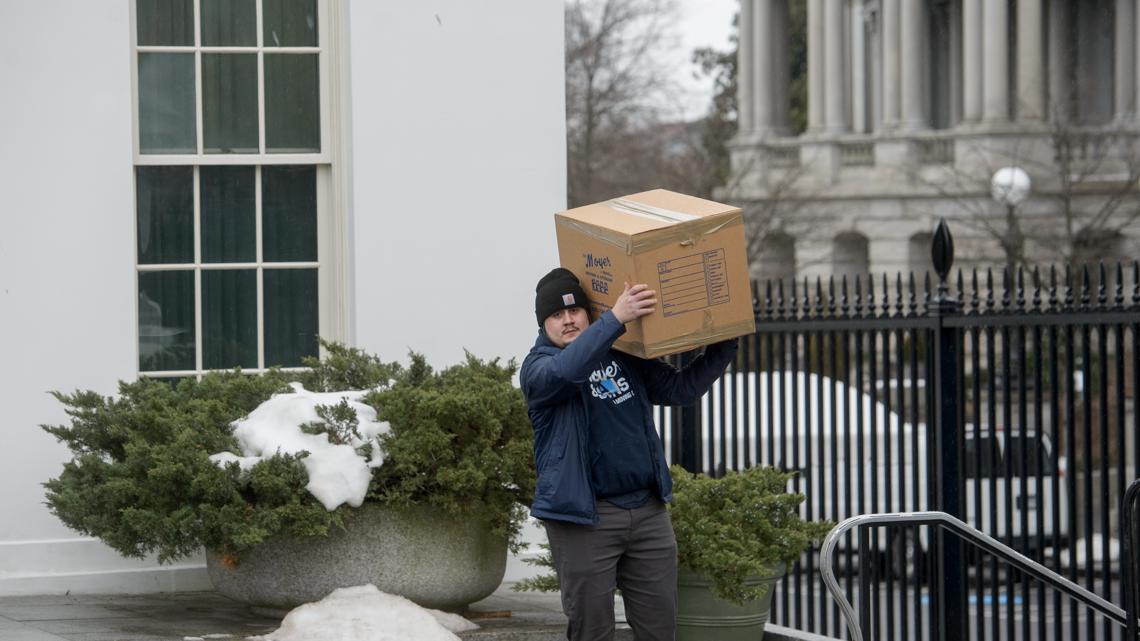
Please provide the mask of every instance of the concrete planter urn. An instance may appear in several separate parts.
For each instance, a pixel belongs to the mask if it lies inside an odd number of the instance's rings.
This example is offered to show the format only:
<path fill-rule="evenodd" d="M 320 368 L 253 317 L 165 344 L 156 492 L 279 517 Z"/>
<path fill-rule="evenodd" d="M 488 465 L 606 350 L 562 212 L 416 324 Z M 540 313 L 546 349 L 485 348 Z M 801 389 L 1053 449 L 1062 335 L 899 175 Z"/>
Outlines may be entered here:
<path fill-rule="evenodd" d="M 773 593 L 777 582 L 785 573 L 785 567 L 774 568 L 765 576 L 752 576 L 744 580 L 745 587 L 762 587 L 763 591 L 760 597 L 739 605 L 718 597 L 712 592 L 712 582 L 703 575 L 681 566 L 678 572 L 678 603 L 676 641 L 761 641 L 769 618 Z"/>
<path fill-rule="evenodd" d="M 366 503 L 347 522 L 344 530 L 333 528 L 327 537 L 308 537 L 300 539 L 273 538 L 255 547 L 235 565 L 214 552 L 207 552 L 207 569 L 213 585 L 223 596 L 258 607 L 288 609 L 323 598 L 334 589 L 371 583 L 384 592 L 401 595 L 424 607 L 456 611 L 491 594 L 501 583 L 506 569 L 507 538 L 496 537 L 468 520 L 451 517 L 429 507 L 393 508 Z"/>

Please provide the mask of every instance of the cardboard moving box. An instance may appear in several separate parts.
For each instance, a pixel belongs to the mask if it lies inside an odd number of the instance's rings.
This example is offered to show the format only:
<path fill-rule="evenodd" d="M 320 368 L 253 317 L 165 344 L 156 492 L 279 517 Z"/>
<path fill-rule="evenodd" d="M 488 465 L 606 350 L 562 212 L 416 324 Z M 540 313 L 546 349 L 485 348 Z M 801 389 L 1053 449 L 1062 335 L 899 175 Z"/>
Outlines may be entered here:
<path fill-rule="evenodd" d="M 614 348 L 642 358 L 653 358 L 685 351 L 755 331 L 742 212 L 736 207 L 659 189 L 565 211 L 554 215 L 561 266 L 573 271 L 590 297 L 592 318 L 611 308 L 626 284 L 646 283 L 657 292 L 658 303 L 654 313 L 628 324 L 626 333 L 615 342 Z"/>

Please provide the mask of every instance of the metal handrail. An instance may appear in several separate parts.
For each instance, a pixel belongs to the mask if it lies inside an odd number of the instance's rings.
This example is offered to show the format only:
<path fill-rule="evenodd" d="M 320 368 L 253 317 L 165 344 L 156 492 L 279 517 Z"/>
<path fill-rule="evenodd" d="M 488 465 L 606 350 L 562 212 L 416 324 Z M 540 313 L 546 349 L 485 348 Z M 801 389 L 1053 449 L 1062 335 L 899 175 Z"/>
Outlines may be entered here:
<path fill-rule="evenodd" d="M 1137 618 L 1140 614 L 1140 596 L 1137 584 L 1138 577 L 1136 576 L 1138 556 L 1140 552 L 1136 547 L 1136 531 L 1140 524 L 1132 521 L 1140 506 L 1140 479 L 1135 479 L 1127 489 L 1123 497 L 1121 523 L 1122 536 L 1124 540 L 1122 566 L 1122 593 L 1127 614 L 1127 639 L 1132 640 L 1140 639 L 1140 633 Z"/>
<path fill-rule="evenodd" d="M 819 558 L 821 575 L 830 595 L 840 608 L 846 620 L 852 641 L 864 641 L 854 608 L 842 592 L 834 571 L 834 553 L 840 537 L 849 530 L 863 526 L 877 526 L 903 524 L 937 525 L 1019 568 L 1024 572 L 1048 584 L 1090 607 L 1121 625 L 1126 627 L 1128 616 L 1124 610 L 998 541 L 944 512 L 930 511 L 876 514 L 855 516 L 840 522 L 826 537 L 821 548 Z"/>

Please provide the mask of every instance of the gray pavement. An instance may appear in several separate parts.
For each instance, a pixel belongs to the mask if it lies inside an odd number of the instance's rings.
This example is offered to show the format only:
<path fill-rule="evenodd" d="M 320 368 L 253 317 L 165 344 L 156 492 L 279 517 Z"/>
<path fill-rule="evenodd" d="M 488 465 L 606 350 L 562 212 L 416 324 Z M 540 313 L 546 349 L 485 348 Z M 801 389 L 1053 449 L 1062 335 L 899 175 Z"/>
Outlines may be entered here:
<path fill-rule="evenodd" d="M 256 611 L 213 592 L 182 592 L 142 595 L 57 595 L 0 597 L 0 641 L 185 641 L 189 639 L 238 639 L 270 632 L 278 627 L 281 617 Z M 464 615 L 482 627 L 460 635 L 464 640 L 495 641 L 552 641 L 564 638 L 565 621 L 557 594 L 515 593 L 506 584 L 489 597 L 472 605 Z M 633 639 L 626 627 L 617 639 Z"/>
<path fill-rule="evenodd" d="M 0 641 L 190 641 L 241 640 L 248 636 L 265 634 L 277 628 L 284 613 L 277 615 L 253 611 L 247 606 L 210 591 L 131 595 L 56 595 L 0 597 Z M 489 597 L 472 605 L 464 615 L 482 627 L 459 635 L 464 641 L 560 641 L 565 639 L 565 621 L 557 593 L 514 592 L 505 584 Z M 769 624 L 764 641 L 817 641 L 825 638 L 797 632 Z M 633 641 L 632 632 L 624 622 L 624 614 L 619 598 L 615 604 L 618 628 L 615 641 Z"/>

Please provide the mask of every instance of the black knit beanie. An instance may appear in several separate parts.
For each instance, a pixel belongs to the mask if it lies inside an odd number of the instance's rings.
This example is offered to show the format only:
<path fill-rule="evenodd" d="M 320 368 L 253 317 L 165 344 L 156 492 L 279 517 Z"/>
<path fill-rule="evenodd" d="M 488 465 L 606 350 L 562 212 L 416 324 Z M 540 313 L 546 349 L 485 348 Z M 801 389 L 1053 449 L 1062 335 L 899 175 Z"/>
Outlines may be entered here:
<path fill-rule="evenodd" d="M 576 276 L 569 270 L 560 267 L 554 269 L 540 279 L 536 287 L 535 309 L 538 325 L 542 326 L 546 318 L 559 310 L 572 307 L 580 307 L 589 310 L 587 297 Z"/>

